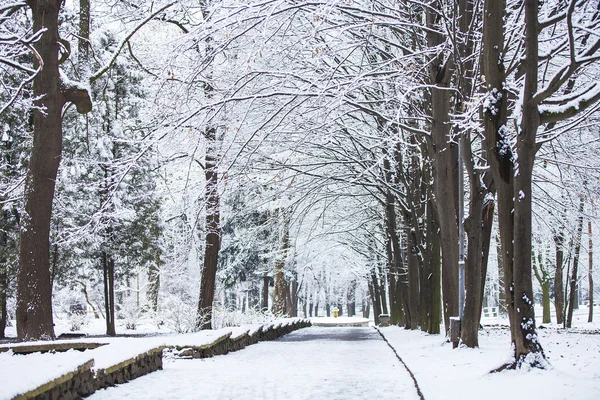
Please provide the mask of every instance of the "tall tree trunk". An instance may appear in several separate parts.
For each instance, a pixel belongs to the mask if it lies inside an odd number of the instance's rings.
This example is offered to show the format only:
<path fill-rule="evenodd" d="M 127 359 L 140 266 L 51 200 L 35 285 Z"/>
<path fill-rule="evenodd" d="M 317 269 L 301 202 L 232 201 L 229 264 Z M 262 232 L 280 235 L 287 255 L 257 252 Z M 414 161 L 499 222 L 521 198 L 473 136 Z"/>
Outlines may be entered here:
<path fill-rule="evenodd" d="M 419 319 L 420 315 L 419 292 L 419 269 L 420 265 L 419 260 L 419 251 L 415 235 L 409 232 L 409 241 L 408 260 L 407 264 L 408 268 L 409 292 L 409 311 L 404 313 L 408 316 L 405 319 L 405 327 L 408 327 L 413 330 L 418 328 L 420 323 Z"/>
<path fill-rule="evenodd" d="M 269 289 L 270 279 L 266 274 L 263 278 L 262 302 L 262 308 L 263 312 L 265 312 L 269 310 Z"/>
<path fill-rule="evenodd" d="M 540 116 L 537 104 L 534 100 L 534 96 L 537 92 L 538 82 L 538 0 L 530 0 L 524 3 L 525 13 L 525 78 L 520 130 L 517 134 L 517 141 L 516 146 L 518 161 L 518 168 L 515 172 L 513 196 L 514 200 L 514 215 L 513 240 L 514 317 L 512 321 L 515 341 L 515 366 L 520 367 L 525 363 L 529 366 L 543 367 L 545 357 L 536 332 L 533 296 L 531 259 L 532 235 L 532 175 L 536 146 L 536 136 L 540 121 Z M 536 355 L 531 358 L 530 354 Z"/>
<path fill-rule="evenodd" d="M 0 339 L 5 339 L 5 328 L 7 324 L 7 294 L 8 284 L 6 262 L 6 258 L 4 255 L 4 250 L 0 248 Z M 0 236 L 6 235 L 6 233 L 0 231 Z M 1 238 L 0 242 L 5 242 L 4 238 Z"/>
<path fill-rule="evenodd" d="M 497 193 L 498 217 L 499 232 L 501 247 L 501 263 L 504 267 L 503 276 L 506 306 L 511 328 L 511 342 L 515 342 L 514 320 L 513 261 L 513 233 L 514 229 L 513 198 L 514 173 L 512 161 L 513 157 L 508 138 L 504 128 L 507 122 L 508 94 L 505 89 L 506 73 L 503 60 L 504 38 L 504 21 L 506 9 L 506 0 L 485 0 L 484 8 L 482 72 L 485 77 L 487 95 L 495 106 L 484 110 L 483 116 L 486 148 Z"/>
<path fill-rule="evenodd" d="M 0 339 L 5 339 L 5 330 L 8 318 L 7 315 L 7 303 L 8 281 L 8 259 L 7 255 L 8 247 L 8 211 L 4 210 L 0 212 L 0 235 Z"/>
<path fill-rule="evenodd" d="M 564 324 L 564 308 L 565 310 L 564 297 L 563 268 L 564 262 L 564 237 L 563 228 L 562 225 L 558 232 L 554 236 L 556 255 L 555 257 L 556 261 L 554 281 L 554 299 L 556 315 L 556 324 Z"/>
<path fill-rule="evenodd" d="M 218 164 L 219 158 L 217 155 L 217 128 L 210 126 L 206 128 L 205 136 L 207 143 L 207 147 L 205 159 L 205 197 L 206 203 L 205 232 L 205 247 L 197 316 L 197 326 L 198 330 L 212 329 L 212 309 L 214 298 L 218 260 L 221 243 L 220 208 L 220 197 L 218 191 Z"/>
<path fill-rule="evenodd" d="M 577 291 L 578 270 L 582 236 L 583 228 L 583 223 L 584 215 L 583 217 L 584 205 L 584 197 L 580 195 L 580 202 L 579 213 L 575 243 L 575 248 L 571 276 L 569 280 L 569 300 L 568 309 L 566 317 L 566 327 L 571 329 L 572 323 L 573 313 L 575 306 Z"/>
<path fill-rule="evenodd" d="M 450 136 L 450 93 L 448 89 L 452 72 L 452 57 L 446 57 L 440 52 L 436 57 L 428 62 L 431 88 L 432 118 L 431 134 L 433 145 L 430 151 L 430 157 L 433 161 L 434 173 L 434 191 L 436 200 L 437 214 L 440 230 L 442 253 L 442 272 L 443 306 L 445 330 L 449 330 L 449 321 L 450 317 L 459 315 L 458 308 L 458 238 L 457 199 L 458 157 L 457 146 L 451 143 Z M 426 33 L 429 48 L 436 48 L 444 43 L 446 39 L 440 32 L 442 15 L 440 2 L 436 0 L 427 9 L 426 14 L 427 25 L 429 29 Z"/>
<path fill-rule="evenodd" d="M 33 31 L 46 30 L 34 46 L 44 64 L 34 81 L 34 98 L 38 99 L 33 114 L 34 125 L 33 138 L 33 146 L 25 186 L 25 217 L 21 219 L 19 263 L 17 274 L 17 333 L 20 340 L 54 339 L 49 258 L 50 250 L 49 233 L 56 178 L 62 152 L 62 108 L 65 101 L 59 87 L 59 53 L 58 16 L 62 1 L 58 0 L 48 1 L 32 0 L 28 2 L 32 11 Z M 39 62 L 35 59 L 35 68 L 39 67 Z"/>
<path fill-rule="evenodd" d="M 155 261 L 151 263 L 148 269 L 148 279 L 147 298 L 149 302 L 152 311 L 157 312 L 158 308 L 158 301 L 160 286 L 160 256 L 157 254 L 155 257 Z"/>
<path fill-rule="evenodd" d="M 282 215 L 284 220 L 283 223 L 282 242 L 279 257 L 275 263 L 274 278 L 273 313 L 278 316 L 286 314 L 286 291 L 285 270 L 284 272 L 289 246 L 289 225 L 290 221 L 286 211 L 282 211 Z"/>
<path fill-rule="evenodd" d="M 101 259 L 102 259 L 104 291 L 105 319 L 106 317 L 106 334 L 109 336 L 116 336 L 115 323 L 115 312 L 114 277 L 114 262 L 111 257 L 106 251 L 102 251 Z"/>
<path fill-rule="evenodd" d="M 28 4 L 32 12 L 33 31 L 37 32 L 44 31 L 39 40 L 34 43 L 34 47 L 43 63 L 43 67 L 34 79 L 33 88 L 36 107 L 33 112 L 33 145 L 25 182 L 25 217 L 21 218 L 19 261 L 17 272 L 17 334 L 20 340 L 54 339 L 49 259 L 50 249 L 49 237 L 56 178 L 62 151 L 62 106 L 68 101 L 73 101 L 81 114 L 91 110 L 92 105 L 88 92 L 60 80 L 59 69 L 60 40 L 58 32 L 58 15 L 62 4 L 62 0 L 29 0 Z M 34 68 L 40 68 L 38 57 L 34 57 Z"/>
<path fill-rule="evenodd" d="M 355 298 L 356 288 L 356 281 L 352 280 L 348 288 L 347 295 L 347 311 L 348 317 L 352 317 L 356 315 L 356 308 L 355 304 L 356 300 Z"/>
<path fill-rule="evenodd" d="M 292 314 L 293 318 L 298 316 L 298 283 L 295 279 L 292 283 L 291 288 Z"/>
<path fill-rule="evenodd" d="M 593 252 L 592 229 L 592 224 L 590 219 L 588 222 L 588 233 L 589 237 L 588 252 L 588 303 L 589 307 L 588 320 L 589 323 L 593 322 L 594 293 L 593 272 Z"/>
<path fill-rule="evenodd" d="M 483 284 L 485 280 L 483 261 L 483 223 L 486 214 L 490 209 L 484 211 L 484 201 L 485 191 L 479 185 L 479 179 L 471 179 L 471 192 L 469 208 L 469 215 L 465 221 L 465 229 L 468 239 L 468 246 L 469 250 L 467 256 L 465 272 L 465 299 L 464 312 L 461 324 L 461 341 L 468 347 L 478 347 L 478 335 L 480 320 L 483 297 Z"/>
<path fill-rule="evenodd" d="M 400 278 L 401 271 L 404 269 L 402 259 L 402 253 L 397 226 L 396 197 L 389 188 L 386 193 L 385 213 L 386 235 L 387 239 L 386 248 L 389 269 L 388 280 L 388 292 L 390 307 L 390 323 L 395 326 L 404 320 L 404 309 L 403 304 L 406 299 L 408 286 L 404 284 Z M 392 169 L 392 161 L 389 152 L 385 148 L 383 162 L 384 176 L 386 183 L 391 186 L 397 186 L 399 182 L 399 178 L 401 163 L 401 149 L 395 144 L 392 157 L 396 167 Z M 383 124 L 380 124 L 380 129 L 383 130 Z"/>
<path fill-rule="evenodd" d="M 388 297 L 386 293 L 385 275 L 386 271 L 380 263 L 378 266 L 378 273 L 377 275 L 379 280 L 378 287 L 380 299 L 381 309 L 382 314 L 389 314 L 387 302 Z"/>
<path fill-rule="evenodd" d="M 374 316 L 374 321 L 375 325 L 379 325 L 379 316 L 381 313 L 381 298 L 379 294 L 378 284 L 376 274 L 374 266 L 371 272 L 371 279 L 369 283 L 369 287 L 370 295 L 372 301 Z"/>
<path fill-rule="evenodd" d="M 543 316 L 542 323 L 550 323 L 550 283 L 548 275 L 545 269 L 543 264 L 542 253 L 538 251 L 538 256 L 536 260 L 536 255 L 534 250 L 532 248 L 532 263 L 535 276 L 542 289 L 542 294 Z"/>

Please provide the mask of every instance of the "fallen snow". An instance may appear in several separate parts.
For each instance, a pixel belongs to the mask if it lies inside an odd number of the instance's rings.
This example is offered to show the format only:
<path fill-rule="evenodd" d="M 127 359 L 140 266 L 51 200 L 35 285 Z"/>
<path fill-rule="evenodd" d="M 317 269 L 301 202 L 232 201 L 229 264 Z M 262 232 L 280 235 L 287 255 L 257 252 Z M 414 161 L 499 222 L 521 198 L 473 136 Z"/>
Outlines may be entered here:
<path fill-rule="evenodd" d="M 263 325 L 251 325 L 243 327 L 230 327 L 217 330 L 208 330 L 186 334 L 171 334 L 142 337 L 86 337 L 78 339 L 60 340 L 54 342 L 62 343 L 105 343 L 106 345 L 82 352 L 73 350 L 65 352 L 40 354 L 16 355 L 11 351 L 0 353 L 0 399 L 9 399 L 18 394 L 32 390 L 65 374 L 73 371 L 90 360 L 94 360 L 93 370 L 106 369 L 133 358 L 150 350 L 164 346 L 197 347 L 209 344 L 226 335 L 238 337 L 249 331 L 258 329 Z M 51 341 L 17 343 L 0 345 L 0 347 L 9 347 L 28 346 L 36 344 L 51 344 Z M 287 318 L 266 325 L 286 325 L 302 319 L 296 318 Z"/>
<path fill-rule="evenodd" d="M 479 333 L 479 348 L 471 349 L 464 347 L 453 349 L 451 343 L 446 343 L 442 335 L 431 335 L 418 331 L 408 331 L 398 327 L 379 328 L 414 374 L 426 400 L 479 400 L 483 397 L 487 400 L 503 400 L 522 393 L 529 400 L 555 400 L 562 399 L 597 400 L 600 396 L 600 335 L 584 334 L 549 328 L 537 330 L 541 343 L 552 366 L 552 370 L 512 371 L 491 374 L 488 372 L 508 362 L 511 358 L 509 331 L 507 327 L 486 327 Z"/>
<path fill-rule="evenodd" d="M 96 392 L 90 399 L 106 399 L 125 398 L 150 400 L 155 399 L 313 399 L 397 399 L 410 400 L 419 398 L 409 375 L 386 344 L 372 328 L 312 328 L 301 329 L 274 341 L 262 342 L 233 353 L 208 359 L 176 360 L 165 359 L 164 369 L 139 378 L 126 384 Z"/>
<path fill-rule="evenodd" d="M 76 369 L 92 359 L 90 355 L 75 350 L 71 350 L 66 352 L 53 354 L 49 353 L 36 353 L 28 355 L 13 354 L 12 351 L 0 353 L 0 390 L 0 399 L 11 399 L 17 395 L 25 393 L 38 387 L 45 383 L 52 381 Z"/>

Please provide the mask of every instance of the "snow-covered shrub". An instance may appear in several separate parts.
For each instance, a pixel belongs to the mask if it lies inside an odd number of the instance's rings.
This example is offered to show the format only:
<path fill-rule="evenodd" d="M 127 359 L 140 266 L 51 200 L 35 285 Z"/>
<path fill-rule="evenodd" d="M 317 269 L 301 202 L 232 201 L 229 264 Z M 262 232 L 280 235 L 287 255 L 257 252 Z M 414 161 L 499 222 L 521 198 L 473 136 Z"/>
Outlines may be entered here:
<path fill-rule="evenodd" d="M 141 316 L 141 307 L 138 307 L 137 303 L 136 298 L 132 297 L 128 297 L 124 302 L 120 310 L 120 317 L 124 320 L 126 329 L 131 330 L 136 330 L 139 320 Z"/>
<path fill-rule="evenodd" d="M 160 307 L 157 317 L 157 320 L 164 321 L 164 325 L 178 333 L 185 333 L 194 331 L 196 328 L 196 313 L 197 315 L 196 304 L 189 302 L 185 302 L 174 296 L 172 296 L 164 300 Z"/>
<path fill-rule="evenodd" d="M 54 303 L 57 308 L 58 314 L 66 318 L 68 325 L 70 331 L 77 331 L 81 330 L 88 320 L 87 309 L 87 305 L 80 292 L 70 288 L 64 288 L 61 290 L 56 290 L 54 297 Z"/>
<path fill-rule="evenodd" d="M 250 308 L 243 312 L 237 309 L 219 308 L 215 308 L 213 315 L 213 329 L 219 329 L 225 327 L 238 326 L 250 324 L 263 324 L 274 320 L 275 316 L 270 312 L 265 312 L 257 308 L 257 309 Z"/>

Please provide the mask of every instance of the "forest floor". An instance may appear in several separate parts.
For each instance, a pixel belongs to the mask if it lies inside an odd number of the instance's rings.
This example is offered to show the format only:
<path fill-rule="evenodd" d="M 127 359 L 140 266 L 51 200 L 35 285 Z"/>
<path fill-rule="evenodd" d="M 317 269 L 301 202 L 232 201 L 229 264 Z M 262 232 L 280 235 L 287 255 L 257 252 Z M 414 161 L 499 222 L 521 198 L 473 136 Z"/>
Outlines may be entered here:
<path fill-rule="evenodd" d="M 163 370 L 146 375 L 126 384 L 96 392 L 90 399 L 112 399 L 123 398 L 148 400 L 153 399 L 323 399 L 331 400 L 362 399 L 419 399 L 413 382 L 409 374 L 377 332 L 372 328 L 311 327 L 294 332 L 274 341 L 260 343 L 230 354 L 207 359 L 180 360 L 165 359 Z"/>

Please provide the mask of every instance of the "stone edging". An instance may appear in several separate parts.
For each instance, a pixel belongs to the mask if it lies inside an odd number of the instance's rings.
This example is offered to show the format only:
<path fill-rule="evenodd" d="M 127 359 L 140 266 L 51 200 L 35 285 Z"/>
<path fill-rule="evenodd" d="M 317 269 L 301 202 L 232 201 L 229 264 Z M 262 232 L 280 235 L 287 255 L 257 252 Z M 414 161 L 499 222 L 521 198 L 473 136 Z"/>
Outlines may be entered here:
<path fill-rule="evenodd" d="M 77 369 L 39 387 L 13 398 L 13 400 L 38 399 L 65 399 L 70 400 L 88 396 L 97 390 L 124 383 L 154 371 L 162 369 L 163 350 L 178 358 L 207 358 L 240 350 L 259 341 L 274 340 L 286 334 L 302 328 L 312 326 L 309 320 L 299 320 L 283 324 L 276 322 L 266 328 L 262 326 L 251 334 L 247 332 L 232 339 L 231 332 L 216 338 L 213 342 L 199 346 L 161 346 L 153 349 L 105 369 L 92 370 L 95 361 L 91 360 L 77 367 Z M 39 351 L 47 351 L 51 350 L 48 345 Z M 81 348 L 97 348 L 99 344 L 94 343 L 95 347 L 90 346 Z M 31 348 L 26 351 L 31 352 Z"/>

